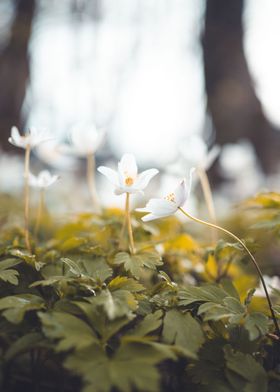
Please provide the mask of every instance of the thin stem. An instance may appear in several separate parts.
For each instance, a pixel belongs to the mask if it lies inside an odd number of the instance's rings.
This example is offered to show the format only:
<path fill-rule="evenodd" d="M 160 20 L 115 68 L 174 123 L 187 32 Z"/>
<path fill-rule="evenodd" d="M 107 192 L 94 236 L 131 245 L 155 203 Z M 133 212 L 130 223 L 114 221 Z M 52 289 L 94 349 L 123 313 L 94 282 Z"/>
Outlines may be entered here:
<path fill-rule="evenodd" d="M 25 240 L 26 246 L 29 252 L 31 253 L 31 248 L 29 230 L 29 175 L 30 157 L 30 153 L 31 149 L 30 145 L 26 145 L 25 155 L 24 176 L 24 210 L 25 230 Z"/>
<path fill-rule="evenodd" d="M 243 241 L 238 237 L 234 234 L 227 230 L 219 226 L 199 219 L 191 215 L 180 207 L 179 206 L 179 210 L 186 216 L 192 220 L 198 223 L 214 228 L 223 232 L 230 236 L 238 242 L 244 249 L 250 257 L 256 269 L 262 284 L 264 290 L 271 314 L 275 326 L 276 332 L 280 337 L 280 331 L 272 304 L 267 288 L 266 284 L 264 280 L 262 272 L 255 258 Z"/>
<path fill-rule="evenodd" d="M 94 210 L 97 212 L 100 212 L 100 207 L 96 189 L 95 182 L 95 158 L 93 154 L 88 154 L 87 157 L 87 178 L 88 186 L 92 201 Z"/>
<path fill-rule="evenodd" d="M 44 208 L 44 189 L 41 189 L 40 192 L 39 201 L 38 205 L 36 221 L 35 228 L 35 236 L 37 239 L 38 231 L 40 226 L 42 215 Z"/>
<path fill-rule="evenodd" d="M 130 212 L 129 199 L 130 194 L 128 193 L 126 193 L 126 208 L 125 206 L 126 212 L 126 217 L 128 233 L 129 236 L 130 248 L 132 254 L 135 254 L 136 252 L 134 244 L 133 234 L 131 220 Z"/>

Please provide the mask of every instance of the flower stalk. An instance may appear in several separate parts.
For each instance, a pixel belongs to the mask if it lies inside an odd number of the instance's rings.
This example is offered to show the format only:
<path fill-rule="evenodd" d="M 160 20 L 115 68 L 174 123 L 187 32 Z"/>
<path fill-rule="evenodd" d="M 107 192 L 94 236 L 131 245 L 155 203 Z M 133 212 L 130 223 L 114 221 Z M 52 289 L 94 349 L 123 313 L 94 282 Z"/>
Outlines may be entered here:
<path fill-rule="evenodd" d="M 31 254 L 30 234 L 29 233 L 29 177 L 30 157 L 31 147 L 29 143 L 26 147 L 25 152 L 24 176 L 24 214 L 25 228 L 24 232 L 25 238 L 25 243 L 28 250 Z"/>
<path fill-rule="evenodd" d="M 238 237 L 234 234 L 230 232 L 230 231 L 219 226 L 202 220 L 193 216 L 184 210 L 183 208 L 179 207 L 179 210 L 186 216 L 190 219 L 196 222 L 223 232 L 231 237 L 237 241 L 243 248 L 246 251 L 254 265 L 258 274 L 263 287 L 268 304 L 275 328 L 277 335 L 280 336 L 280 331 L 276 317 L 268 291 L 262 272 L 255 258 L 243 241 Z"/>
<path fill-rule="evenodd" d="M 126 219 L 128 234 L 129 238 L 130 250 L 133 255 L 134 253 L 135 255 L 136 251 L 134 243 L 132 227 L 131 221 L 130 208 L 130 195 L 127 191 L 126 196 L 126 201 L 125 205 Z"/>

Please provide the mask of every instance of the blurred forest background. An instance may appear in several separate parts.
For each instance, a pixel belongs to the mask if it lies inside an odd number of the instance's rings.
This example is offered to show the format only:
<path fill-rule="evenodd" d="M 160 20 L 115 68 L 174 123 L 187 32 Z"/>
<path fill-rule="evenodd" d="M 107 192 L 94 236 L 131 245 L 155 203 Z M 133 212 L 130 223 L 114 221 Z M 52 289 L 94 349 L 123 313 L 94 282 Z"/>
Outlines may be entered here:
<path fill-rule="evenodd" d="M 115 157 L 126 151 L 134 152 L 143 166 L 151 163 L 163 166 L 176 158 L 178 143 L 192 133 L 202 133 L 209 143 L 246 145 L 245 154 L 253 154 L 258 161 L 258 169 L 266 176 L 279 170 L 280 132 L 279 90 L 280 86 L 280 58 L 278 43 L 280 28 L 277 18 L 280 8 L 278 0 L 44 0 L 0 0 L 0 141 L 2 151 L 15 151 L 7 141 L 12 124 L 24 129 L 31 125 L 46 128 L 63 140 L 72 124 L 93 122 L 109 131 L 106 146 L 100 154 L 99 159 Z M 212 181 L 222 182 L 224 175 L 218 162 L 211 170 Z M 225 166 L 235 165 L 242 155 L 232 153 Z M 237 165 L 238 175 L 243 166 Z"/>

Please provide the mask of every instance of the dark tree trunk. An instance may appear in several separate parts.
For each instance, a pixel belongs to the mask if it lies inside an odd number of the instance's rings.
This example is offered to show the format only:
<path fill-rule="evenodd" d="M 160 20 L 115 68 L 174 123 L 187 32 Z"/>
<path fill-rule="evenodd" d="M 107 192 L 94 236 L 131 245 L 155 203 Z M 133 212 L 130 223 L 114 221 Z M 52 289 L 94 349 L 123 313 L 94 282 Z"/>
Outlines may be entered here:
<path fill-rule="evenodd" d="M 211 116 L 216 133 L 216 139 L 219 144 L 223 144 L 237 141 L 241 138 L 248 138 L 253 144 L 262 166 L 265 172 L 273 171 L 279 158 L 280 134 L 268 121 L 264 115 L 260 102 L 256 96 L 250 73 L 246 61 L 243 48 L 243 30 L 242 19 L 244 0 L 206 0 L 205 30 L 202 40 L 204 55 L 204 63 L 206 90 L 208 99 L 208 109 Z"/>
<path fill-rule="evenodd" d="M 16 13 L 14 21 L 12 26 L 10 40 L 0 55 L 0 136 L 1 148 L 7 150 L 11 147 L 7 140 L 10 134 L 12 124 L 22 128 L 21 111 L 23 102 L 29 77 L 29 69 L 28 44 L 31 32 L 32 21 L 35 7 L 35 0 L 19 0 L 15 1 Z"/>

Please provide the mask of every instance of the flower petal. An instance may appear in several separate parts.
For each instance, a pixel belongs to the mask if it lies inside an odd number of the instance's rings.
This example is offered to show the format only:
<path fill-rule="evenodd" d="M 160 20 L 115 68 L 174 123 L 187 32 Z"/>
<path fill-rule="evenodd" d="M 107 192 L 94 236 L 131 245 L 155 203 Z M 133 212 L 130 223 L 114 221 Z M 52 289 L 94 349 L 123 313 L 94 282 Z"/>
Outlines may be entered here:
<path fill-rule="evenodd" d="M 221 147 L 218 145 L 214 145 L 208 153 L 203 162 L 202 161 L 202 166 L 204 170 L 208 170 L 212 165 L 220 153 L 221 151 Z"/>
<path fill-rule="evenodd" d="M 138 208 L 137 211 L 144 212 L 151 212 L 151 213 L 160 217 L 171 215 L 177 211 L 177 206 L 174 202 L 164 199 L 154 198 L 149 200 L 145 208 Z"/>
<path fill-rule="evenodd" d="M 128 177 L 136 178 L 138 170 L 135 158 L 133 154 L 127 154 L 127 153 L 123 155 L 119 163 L 118 164 L 118 170 L 121 177 L 121 178 Z"/>
<path fill-rule="evenodd" d="M 97 170 L 102 174 L 107 177 L 107 178 L 114 186 L 118 187 L 120 186 L 119 182 L 119 178 L 118 173 L 110 168 L 103 166 L 99 166 Z"/>
<path fill-rule="evenodd" d="M 162 218 L 161 217 L 153 214 L 151 213 L 150 213 L 146 215 L 141 218 L 142 221 L 147 222 L 158 219 Z"/>
<path fill-rule="evenodd" d="M 192 177 L 195 170 L 195 168 L 192 168 L 189 173 L 189 179 L 188 186 L 186 179 L 182 180 L 178 187 L 174 190 L 175 200 L 176 204 L 178 207 L 182 207 L 185 203 L 188 198 L 189 198 L 191 189 L 192 181 Z"/>
<path fill-rule="evenodd" d="M 160 172 L 156 169 L 149 169 L 139 174 L 139 175 L 134 185 L 134 186 L 140 190 L 141 190 L 145 189 L 150 181 L 155 175 L 159 173 Z"/>

